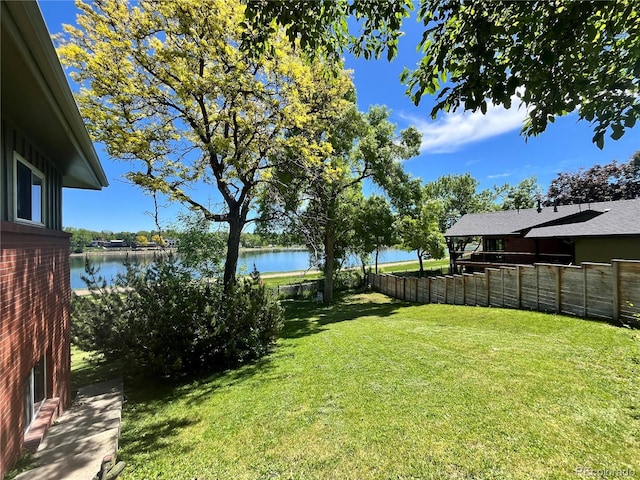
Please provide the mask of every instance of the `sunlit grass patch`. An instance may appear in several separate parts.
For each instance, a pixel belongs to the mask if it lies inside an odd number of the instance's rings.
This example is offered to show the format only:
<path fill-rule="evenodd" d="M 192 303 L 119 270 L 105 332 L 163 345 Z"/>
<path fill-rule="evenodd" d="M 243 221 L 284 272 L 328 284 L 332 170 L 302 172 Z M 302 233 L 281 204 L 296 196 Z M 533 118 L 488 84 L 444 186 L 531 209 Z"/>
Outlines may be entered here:
<path fill-rule="evenodd" d="M 300 301 L 287 301 L 287 323 L 275 352 L 257 364 L 176 387 L 168 385 L 125 385 L 128 400 L 124 416 L 121 457 L 128 462 L 125 479 L 308 478 L 436 478 L 575 478 L 578 467 L 640 470 L 640 388 L 638 384 L 640 357 L 638 332 L 572 318 L 522 311 L 441 305 L 406 305 L 377 294 L 345 296 L 332 306 Z"/>

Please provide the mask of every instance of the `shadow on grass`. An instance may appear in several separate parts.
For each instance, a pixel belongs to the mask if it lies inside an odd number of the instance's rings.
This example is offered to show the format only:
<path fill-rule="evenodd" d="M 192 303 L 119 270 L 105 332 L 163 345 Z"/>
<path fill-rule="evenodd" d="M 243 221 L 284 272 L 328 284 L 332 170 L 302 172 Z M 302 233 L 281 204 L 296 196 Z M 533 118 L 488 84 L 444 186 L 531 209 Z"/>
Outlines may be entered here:
<path fill-rule="evenodd" d="M 171 441 L 183 429 L 197 423 L 199 419 L 176 415 L 162 416 L 165 405 L 182 401 L 186 406 L 203 404 L 217 392 L 239 383 L 252 382 L 258 384 L 273 381 L 276 374 L 273 363 L 283 356 L 292 355 L 285 346 L 279 345 L 271 353 L 259 360 L 219 372 L 204 372 L 177 379 L 160 379 L 152 377 L 132 377 L 118 365 L 97 361 L 88 361 L 74 372 L 74 378 L 77 385 L 99 382 L 106 377 L 113 378 L 117 372 L 124 373 L 125 398 L 125 424 L 133 426 L 122 430 L 122 445 L 127 456 L 143 455 L 150 451 L 162 451 L 170 447 L 175 454 Z M 365 316 L 388 317 L 406 303 L 382 297 L 378 303 L 369 296 L 364 297 L 350 293 L 337 295 L 334 303 L 330 305 L 319 304 L 311 300 L 285 300 L 285 324 L 280 337 L 287 339 L 297 338 L 320 332 L 329 324 L 353 320 Z M 159 414 L 162 419 L 155 421 Z"/>
<path fill-rule="evenodd" d="M 280 336 L 287 339 L 298 338 L 323 331 L 325 325 L 353 320 L 366 316 L 388 317 L 398 309 L 408 304 L 397 300 L 390 299 L 384 302 L 366 301 L 359 301 L 358 295 L 351 293 L 337 294 L 334 302 L 329 305 L 322 304 L 309 300 L 291 300 L 282 302 L 285 308 L 285 324 Z"/>
<path fill-rule="evenodd" d="M 144 430 L 140 431 L 137 429 L 123 429 L 121 436 L 121 444 L 126 445 L 124 460 L 129 456 L 137 456 L 159 451 L 171 446 L 172 450 L 172 454 L 179 454 L 188 452 L 188 448 L 182 447 L 177 451 L 174 440 L 179 431 L 192 425 L 198 422 L 194 419 L 185 417 L 165 418 L 159 421 L 148 423 L 144 423 Z M 135 418 L 136 423 L 141 419 Z"/>
<path fill-rule="evenodd" d="M 71 374 L 71 390 L 73 397 L 81 387 L 99 383 L 121 377 L 123 372 L 122 363 L 118 361 L 108 362 L 99 354 L 89 354 L 90 356 L 79 363 L 79 365 L 72 365 Z"/>
<path fill-rule="evenodd" d="M 123 461 L 130 457 L 144 456 L 150 452 L 160 453 L 169 449 L 172 455 L 185 453 L 191 448 L 185 445 L 177 448 L 173 440 L 184 429 L 196 424 L 201 420 L 197 417 L 167 414 L 166 406 L 178 402 L 184 404 L 187 409 L 203 404 L 219 391 L 247 381 L 262 383 L 273 380 L 273 358 L 283 354 L 277 347 L 274 351 L 259 360 L 239 366 L 233 369 L 211 373 L 201 372 L 192 376 L 175 379 L 161 379 L 149 377 L 125 377 L 125 409 L 124 426 L 121 435 L 121 444 L 124 452 Z"/>

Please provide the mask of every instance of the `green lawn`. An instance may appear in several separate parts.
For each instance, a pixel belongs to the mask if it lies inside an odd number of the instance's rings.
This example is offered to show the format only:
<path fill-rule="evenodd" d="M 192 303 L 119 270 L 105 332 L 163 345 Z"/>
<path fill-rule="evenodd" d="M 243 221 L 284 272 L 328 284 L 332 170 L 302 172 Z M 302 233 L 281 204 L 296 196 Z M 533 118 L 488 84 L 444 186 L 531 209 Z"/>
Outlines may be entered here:
<path fill-rule="evenodd" d="M 288 322 L 275 352 L 257 364 L 176 387 L 161 381 L 144 388 L 140 382 L 125 382 L 126 402 L 121 443 L 121 458 L 129 463 L 122 478 L 127 479 L 405 479 L 576 479 L 576 468 L 631 470 L 640 476 L 640 332 L 572 318 L 520 311 L 441 305 L 414 306 L 396 302 L 376 293 L 348 296 L 332 307 L 298 301 L 286 302 Z"/>
<path fill-rule="evenodd" d="M 322 274 L 318 272 L 309 272 L 304 275 L 297 275 L 277 276 L 271 277 L 267 276 L 262 278 L 263 283 L 268 287 L 274 288 L 278 286 L 289 285 L 308 282 L 317 280 L 322 278 Z"/>
<path fill-rule="evenodd" d="M 85 386 L 109 380 L 122 376 L 122 371 L 119 365 L 114 363 L 107 363 L 103 361 L 101 356 L 81 350 L 75 346 L 71 346 L 71 356 L 72 370 L 71 374 L 72 386 L 72 396 L 75 396 L 79 388 Z"/>
<path fill-rule="evenodd" d="M 379 273 L 394 273 L 413 276 L 419 276 L 419 261 L 412 262 L 404 263 L 401 265 L 397 265 L 385 266 L 384 264 L 379 266 Z M 443 268 L 445 275 L 448 271 L 449 263 L 449 258 L 443 259 L 423 261 L 423 268 L 426 273 L 435 272 L 442 273 Z"/>
<path fill-rule="evenodd" d="M 311 271 L 302 275 L 271 276 L 272 274 L 268 274 L 263 275 L 262 280 L 266 286 L 274 288 L 278 286 L 289 285 L 304 282 L 308 282 L 317 280 L 323 277 L 322 273 L 315 271 Z M 379 264 L 379 273 L 396 273 L 415 276 L 419 275 L 419 264 L 416 260 L 415 262 L 403 262 L 398 265 L 391 265 Z M 425 261 L 423 265 L 426 272 L 435 271 L 439 271 L 443 268 L 446 269 L 449 265 L 449 259 L 433 260 Z"/>

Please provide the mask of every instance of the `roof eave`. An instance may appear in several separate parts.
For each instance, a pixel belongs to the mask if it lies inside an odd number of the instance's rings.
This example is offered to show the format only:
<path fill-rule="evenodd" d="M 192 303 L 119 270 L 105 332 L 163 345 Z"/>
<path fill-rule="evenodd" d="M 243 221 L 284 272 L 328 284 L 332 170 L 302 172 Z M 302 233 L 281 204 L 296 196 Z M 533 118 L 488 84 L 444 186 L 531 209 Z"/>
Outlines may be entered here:
<path fill-rule="evenodd" d="M 65 146 L 69 158 L 65 158 L 61 172 L 63 176 L 63 186 L 68 187 L 98 190 L 109 185 L 108 181 L 83 121 L 54 47 L 39 7 L 35 1 L 15 2 L 2 1 L 2 27 L 7 30 L 20 53 L 21 57 L 38 86 L 49 109 L 54 112 L 55 119 L 66 134 L 68 142 Z M 12 99 L 4 98 L 3 103 Z"/>

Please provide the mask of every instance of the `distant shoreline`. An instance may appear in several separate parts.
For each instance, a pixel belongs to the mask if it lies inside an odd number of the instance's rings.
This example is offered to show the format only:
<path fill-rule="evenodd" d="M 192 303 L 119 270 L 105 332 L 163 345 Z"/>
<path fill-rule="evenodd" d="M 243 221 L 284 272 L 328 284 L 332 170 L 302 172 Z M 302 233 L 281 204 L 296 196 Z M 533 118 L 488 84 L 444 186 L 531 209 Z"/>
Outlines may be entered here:
<path fill-rule="evenodd" d="M 176 248 L 146 250 L 146 249 L 139 250 L 123 249 L 117 249 L 106 249 L 98 251 L 91 251 L 80 253 L 70 253 L 70 257 L 80 257 L 119 256 L 133 255 L 148 256 L 152 256 L 156 254 L 165 252 L 176 253 Z M 264 252 L 287 251 L 306 251 L 309 249 L 299 246 L 297 247 L 266 247 L 244 248 L 240 248 L 240 253 L 253 252 Z"/>

